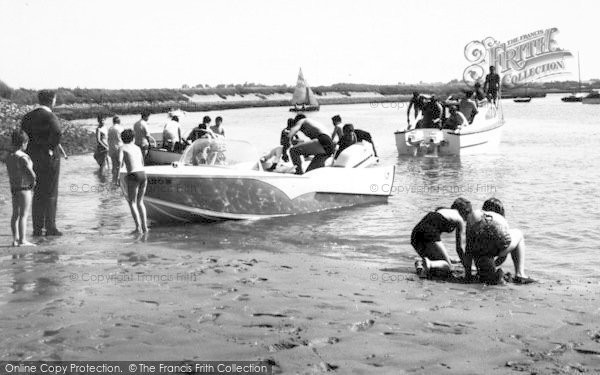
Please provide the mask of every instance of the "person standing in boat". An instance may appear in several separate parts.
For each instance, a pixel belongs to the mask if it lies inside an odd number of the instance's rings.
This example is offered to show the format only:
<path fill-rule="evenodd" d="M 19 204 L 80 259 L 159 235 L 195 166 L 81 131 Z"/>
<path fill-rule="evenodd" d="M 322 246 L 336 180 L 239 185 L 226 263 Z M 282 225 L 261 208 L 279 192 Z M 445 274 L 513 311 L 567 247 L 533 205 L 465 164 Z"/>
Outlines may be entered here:
<path fill-rule="evenodd" d="M 333 143 L 337 145 L 340 141 L 343 135 L 342 122 L 341 116 L 340 115 L 336 115 L 331 118 L 334 129 L 331 136 Z"/>
<path fill-rule="evenodd" d="M 419 92 L 415 91 L 412 98 L 410 99 L 407 111 L 407 123 L 408 125 L 407 130 L 411 129 L 410 115 L 411 109 L 415 108 L 414 109 L 414 113 L 415 125 L 417 119 L 419 115 L 423 110 L 424 106 L 424 98 Z"/>
<path fill-rule="evenodd" d="M 150 142 L 150 137 L 147 126 L 148 126 L 147 121 L 148 122 L 150 116 L 150 112 L 147 110 L 143 110 L 141 114 L 141 118 L 134 124 L 133 128 L 135 144 L 141 149 L 144 158 L 147 156 L 149 148 Z"/>
<path fill-rule="evenodd" d="M 163 129 L 163 146 L 171 151 L 179 148 L 182 141 L 181 129 L 179 121 L 179 117 L 176 115 L 171 115 L 169 121 L 165 125 Z"/>
<path fill-rule="evenodd" d="M 500 88 L 500 77 L 495 71 L 495 66 L 490 66 L 489 70 L 489 74 L 486 76 L 484 84 L 484 92 L 486 93 L 488 100 L 489 100 L 496 104 L 497 99 Z"/>
<path fill-rule="evenodd" d="M 311 140 L 294 146 L 290 150 L 290 155 L 293 163 L 296 168 L 296 174 L 303 174 L 302 161 L 301 156 L 314 156 L 312 161 L 306 171 L 309 171 L 318 168 L 323 167 L 326 159 L 334 153 L 335 149 L 333 142 L 326 129 L 323 125 L 314 120 L 306 118 L 305 114 L 298 114 L 294 120 L 294 125 L 290 130 L 288 137 L 291 141 L 298 132 L 301 132 Z"/>
<path fill-rule="evenodd" d="M 222 124 L 223 120 L 221 116 L 217 116 L 215 119 L 215 125 L 210 127 L 210 129 L 214 134 L 225 137 L 223 136 L 225 136 L 224 128 L 223 130 Z"/>
<path fill-rule="evenodd" d="M 438 101 L 436 96 L 433 94 L 427 104 L 425 104 L 423 111 L 423 119 L 417 124 L 417 128 L 441 128 L 441 121 L 442 113 L 443 109 L 441 105 Z"/>
<path fill-rule="evenodd" d="M 460 100 L 459 105 L 459 110 L 466 118 L 469 124 L 472 124 L 475 117 L 478 113 L 477 107 L 477 103 L 472 99 L 473 95 L 473 91 L 467 90 L 469 91 L 465 91 L 465 96 Z"/>
<path fill-rule="evenodd" d="M 435 275 L 442 276 L 447 276 L 453 269 L 453 262 L 441 239 L 441 234 L 456 231 L 456 251 L 462 263 L 463 262 L 465 250 L 466 219 L 472 212 L 471 202 L 463 198 L 459 198 L 455 200 L 450 208 L 439 208 L 434 211 L 427 213 L 414 228 L 411 235 L 411 244 L 421 259 L 414 263 L 418 274 L 425 276 Z"/>

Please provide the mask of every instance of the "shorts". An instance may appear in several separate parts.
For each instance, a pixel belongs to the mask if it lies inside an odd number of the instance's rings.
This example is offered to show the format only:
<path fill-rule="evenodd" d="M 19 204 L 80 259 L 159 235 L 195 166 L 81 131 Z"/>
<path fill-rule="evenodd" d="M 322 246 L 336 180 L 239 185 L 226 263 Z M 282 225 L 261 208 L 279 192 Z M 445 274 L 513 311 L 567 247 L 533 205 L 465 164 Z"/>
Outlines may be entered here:
<path fill-rule="evenodd" d="M 145 171 L 134 171 L 136 172 L 132 172 L 128 173 L 125 177 L 125 181 L 129 184 L 130 183 L 134 183 L 138 185 L 140 185 L 147 180 L 146 176 Z"/>
<path fill-rule="evenodd" d="M 500 283 L 504 275 L 502 270 L 495 267 L 494 261 L 494 257 L 480 257 L 475 259 L 475 264 L 477 268 L 480 281 L 484 283 L 494 285 Z"/>

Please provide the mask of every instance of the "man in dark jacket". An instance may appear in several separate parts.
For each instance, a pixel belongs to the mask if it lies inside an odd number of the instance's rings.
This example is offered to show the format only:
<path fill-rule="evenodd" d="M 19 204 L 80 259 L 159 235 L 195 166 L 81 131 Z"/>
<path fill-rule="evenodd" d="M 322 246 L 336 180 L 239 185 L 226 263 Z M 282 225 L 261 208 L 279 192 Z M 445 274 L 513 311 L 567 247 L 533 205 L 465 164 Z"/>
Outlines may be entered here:
<path fill-rule="evenodd" d="M 33 236 L 41 236 L 44 228 L 46 236 L 59 236 L 63 234 L 57 229 L 55 220 L 56 216 L 60 163 L 60 155 L 59 148 L 61 135 L 60 124 L 56 115 L 51 112 L 56 100 L 56 92 L 49 90 L 42 90 L 37 94 L 40 107 L 26 114 L 23 119 L 21 125 L 22 130 L 26 132 L 30 139 L 27 151 L 33 162 L 33 168 L 37 176 L 37 183 L 34 188 L 34 193 L 32 206 Z"/>

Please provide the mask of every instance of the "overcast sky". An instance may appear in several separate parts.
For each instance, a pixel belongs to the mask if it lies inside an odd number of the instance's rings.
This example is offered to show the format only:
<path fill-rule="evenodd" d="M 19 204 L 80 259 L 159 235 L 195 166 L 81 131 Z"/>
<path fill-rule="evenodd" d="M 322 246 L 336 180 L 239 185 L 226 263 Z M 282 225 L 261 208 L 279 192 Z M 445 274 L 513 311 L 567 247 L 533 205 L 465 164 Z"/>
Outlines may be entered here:
<path fill-rule="evenodd" d="M 254 82 L 268 84 L 295 84 L 298 67 L 302 68 L 309 84 L 317 85 L 341 82 L 391 84 L 400 83 L 446 81 L 460 77 L 467 64 L 462 51 L 467 43 L 490 36 L 503 41 L 540 29 L 556 27 L 561 31 L 556 37 L 559 47 L 581 53 L 582 79 L 600 78 L 600 52 L 596 25 L 600 16 L 600 2 L 577 0 L 562 2 L 517 0 L 489 1 L 438 0 L 382 1 L 285 0 L 205 1 L 178 0 L 160 1 L 91 0 L 53 1 L 32 0 L 24 1 L 0 0 L 0 79 L 14 87 L 38 88 L 49 87 L 149 88 L 176 87 L 183 85 Z M 576 60 L 572 59 L 567 67 L 576 73 Z"/>

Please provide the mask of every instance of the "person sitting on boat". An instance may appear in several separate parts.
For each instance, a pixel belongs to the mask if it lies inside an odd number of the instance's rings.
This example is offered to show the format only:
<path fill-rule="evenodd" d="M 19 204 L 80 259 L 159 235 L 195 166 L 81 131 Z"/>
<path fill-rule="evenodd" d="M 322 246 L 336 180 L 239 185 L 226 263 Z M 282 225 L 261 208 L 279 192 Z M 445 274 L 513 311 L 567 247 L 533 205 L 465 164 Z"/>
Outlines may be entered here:
<path fill-rule="evenodd" d="M 423 111 L 424 105 L 424 98 L 419 92 L 415 91 L 414 93 L 413 91 L 413 96 L 409 102 L 409 103 L 407 111 L 407 122 L 408 126 L 407 130 L 411 130 L 410 115 L 411 109 L 415 108 L 414 109 L 414 119 L 416 120 L 419 114 Z"/>
<path fill-rule="evenodd" d="M 215 138 L 214 134 L 210 131 L 208 127 L 211 121 L 210 116 L 204 116 L 203 121 L 198 127 L 193 129 L 187 139 L 188 143 L 190 143 L 198 139 L 203 138 Z"/>
<path fill-rule="evenodd" d="M 505 212 L 502 202 L 495 198 L 490 198 L 484 202 L 482 209 L 471 213 L 467 219 L 467 230 L 466 234 L 467 242 L 465 257 L 465 268 L 467 272 L 466 276 L 470 277 L 471 264 L 474 259 L 479 275 L 480 281 L 492 284 L 501 283 L 504 274 L 501 269 L 497 269 L 506 259 L 509 253 L 512 258 L 515 270 L 514 282 L 518 284 L 528 284 L 535 281 L 526 276 L 524 268 L 525 240 L 522 232 L 518 229 L 510 228 L 504 216 Z"/>
<path fill-rule="evenodd" d="M 181 128 L 179 122 L 179 117 L 176 115 L 171 115 L 169 121 L 165 125 L 163 129 L 163 147 L 167 148 L 168 150 L 173 151 L 178 148 L 181 143 L 182 139 L 181 132 Z"/>
<path fill-rule="evenodd" d="M 492 101 L 495 105 L 497 99 L 498 93 L 500 89 L 500 77 L 495 71 L 495 67 L 490 65 L 489 71 L 490 73 L 486 75 L 484 86 L 484 92 L 486 93 L 488 100 Z"/>
<path fill-rule="evenodd" d="M 467 119 L 469 124 L 472 124 L 475 117 L 478 113 L 477 107 L 477 103 L 472 99 L 473 95 L 473 91 L 467 90 L 469 91 L 465 91 L 465 97 L 460 100 L 459 105 L 459 110 Z"/>
<path fill-rule="evenodd" d="M 466 219 L 472 211 L 471 202 L 463 198 L 458 198 L 453 203 L 450 208 L 441 207 L 432 212 L 427 213 L 414 228 L 411 235 L 411 244 L 421 259 L 416 261 L 415 265 L 417 272 L 420 276 L 448 276 L 453 269 L 453 263 L 456 263 L 450 257 L 441 239 L 441 234 L 456 231 L 456 251 L 461 261 L 464 259 L 465 245 L 464 241 L 466 230 Z"/>
<path fill-rule="evenodd" d="M 280 145 L 274 148 L 260 159 L 264 169 L 268 171 L 274 171 L 277 167 L 281 159 L 285 162 L 289 161 L 288 151 L 291 145 L 295 145 L 300 142 L 298 135 L 295 135 L 291 142 L 288 136 L 291 128 L 294 124 L 294 119 L 290 118 L 287 121 L 287 126 L 282 131 L 280 137 Z M 268 163 L 271 163 L 271 165 L 267 167 Z"/>
<path fill-rule="evenodd" d="M 215 119 L 215 125 L 210 127 L 210 129 L 213 133 L 224 137 L 225 135 L 224 128 L 223 130 L 222 124 L 223 120 L 221 116 L 217 116 Z"/>
<path fill-rule="evenodd" d="M 417 124 L 417 128 L 440 128 L 441 124 L 441 120 L 442 114 L 443 109 L 441 105 L 438 101 L 436 96 L 432 95 L 429 101 L 425 105 L 423 109 L 423 118 Z"/>
<path fill-rule="evenodd" d="M 334 129 L 332 134 L 331 136 L 333 143 L 337 145 L 343 136 L 342 121 L 340 114 L 336 115 L 331 118 Z"/>
<path fill-rule="evenodd" d="M 343 128 L 343 133 L 339 141 L 338 145 L 338 149 L 333 159 L 337 159 L 341 152 L 352 145 L 358 142 L 357 135 L 356 137 L 354 126 L 351 124 L 345 124 Z"/>
<path fill-rule="evenodd" d="M 314 156 L 312 161 L 306 171 L 309 171 L 318 168 L 323 167 L 326 160 L 334 153 L 335 147 L 332 140 L 324 126 L 316 121 L 308 118 L 303 114 L 298 114 L 294 120 L 294 125 L 290 130 L 288 137 L 291 141 L 298 132 L 301 132 L 311 140 L 291 147 L 290 151 L 290 155 L 293 163 L 296 168 L 296 174 L 303 174 L 302 161 L 301 156 Z"/>
<path fill-rule="evenodd" d="M 450 114 L 448 118 L 444 122 L 444 129 L 452 130 L 456 130 L 462 128 L 468 124 L 467 118 L 458 110 L 456 106 L 452 105 L 450 108 Z"/>

